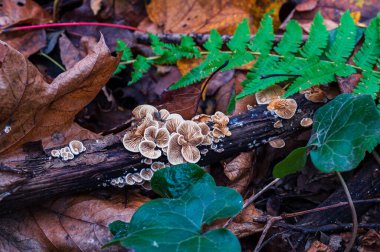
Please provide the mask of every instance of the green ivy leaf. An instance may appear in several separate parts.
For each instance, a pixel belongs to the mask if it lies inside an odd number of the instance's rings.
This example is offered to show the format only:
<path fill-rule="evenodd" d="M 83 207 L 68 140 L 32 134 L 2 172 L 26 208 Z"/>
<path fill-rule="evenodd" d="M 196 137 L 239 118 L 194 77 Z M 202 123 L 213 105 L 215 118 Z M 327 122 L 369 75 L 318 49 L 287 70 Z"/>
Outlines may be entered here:
<path fill-rule="evenodd" d="M 341 94 L 332 101 L 322 107 L 315 113 L 314 120 L 313 132 L 308 144 L 309 147 L 313 146 L 315 148 L 310 151 L 311 160 L 316 167 L 323 172 L 342 171 L 348 171 L 356 168 L 365 155 L 366 151 L 372 151 L 375 146 L 380 142 L 380 116 L 377 111 L 376 106 L 370 95 Z"/>
<path fill-rule="evenodd" d="M 295 149 L 283 160 L 277 164 L 275 166 L 273 172 L 273 176 L 277 178 L 282 178 L 290 174 L 294 173 L 303 169 L 306 163 L 307 159 L 308 151 L 309 147 L 305 146 L 307 147 L 302 147 Z"/>
<path fill-rule="evenodd" d="M 158 170 L 154 175 L 151 180 L 151 185 L 153 190 L 158 194 L 163 197 L 170 198 L 177 198 L 181 196 L 187 192 L 191 187 L 191 186 L 200 181 L 207 181 L 212 184 L 214 181 L 212 177 L 200 167 L 198 165 L 190 163 L 181 164 L 172 166 L 167 168 Z M 182 172 L 178 172 L 179 169 Z"/>
<path fill-rule="evenodd" d="M 199 171 L 194 172 L 195 180 L 189 174 L 189 170 L 192 166 L 196 171 L 202 168 L 185 164 L 181 166 L 170 167 L 163 169 L 161 173 L 170 173 L 170 179 L 179 178 L 182 182 L 185 177 L 197 182 L 186 192 L 178 198 L 172 199 L 164 198 L 160 199 L 156 199 L 146 203 L 137 210 L 127 228 L 119 223 L 113 226 L 113 233 L 123 233 L 124 236 L 115 237 L 107 246 L 118 243 L 125 247 L 132 248 L 136 251 L 163 251 L 167 252 L 174 251 L 229 251 L 233 252 L 241 250 L 239 241 L 231 232 L 226 229 L 221 229 L 213 230 L 203 233 L 201 228 L 205 224 L 211 224 L 214 220 L 229 217 L 238 213 L 242 208 L 243 200 L 239 193 L 229 188 L 216 186 L 214 181 L 211 176 L 201 175 Z M 121 226 L 122 230 L 114 230 L 117 225 Z M 181 188 L 181 184 L 175 184 Z M 175 192 L 179 192 L 176 188 Z M 165 171 L 169 169 L 172 171 Z"/>

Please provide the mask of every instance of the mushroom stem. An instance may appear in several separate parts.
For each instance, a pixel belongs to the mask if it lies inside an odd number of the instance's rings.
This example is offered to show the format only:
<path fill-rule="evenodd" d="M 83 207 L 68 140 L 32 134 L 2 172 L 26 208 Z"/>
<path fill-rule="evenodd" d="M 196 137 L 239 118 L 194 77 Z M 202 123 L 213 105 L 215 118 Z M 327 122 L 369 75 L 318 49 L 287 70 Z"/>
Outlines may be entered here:
<path fill-rule="evenodd" d="M 358 228 L 358 223 L 356 210 L 350 193 L 348 189 L 347 185 L 344 180 L 342 176 L 339 172 L 336 172 L 337 175 L 342 185 L 344 191 L 348 200 L 352 216 L 353 223 L 352 230 L 352 235 L 351 239 L 349 243 L 346 247 L 344 251 L 347 252 L 351 251 L 356 239 Z"/>

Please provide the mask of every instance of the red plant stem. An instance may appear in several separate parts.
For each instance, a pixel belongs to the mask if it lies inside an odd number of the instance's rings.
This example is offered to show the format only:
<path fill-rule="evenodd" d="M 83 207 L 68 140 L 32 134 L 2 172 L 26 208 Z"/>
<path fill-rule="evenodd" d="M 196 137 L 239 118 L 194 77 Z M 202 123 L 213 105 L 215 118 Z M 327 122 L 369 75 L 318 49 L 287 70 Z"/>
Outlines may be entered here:
<path fill-rule="evenodd" d="M 132 30 L 141 32 L 145 33 L 147 32 L 143 30 L 135 27 L 125 25 L 109 23 L 91 22 L 66 22 L 62 23 L 52 23 L 40 24 L 24 26 L 13 27 L 2 29 L 1 32 L 8 32 L 25 30 L 34 29 L 38 29 L 56 27 L 80 26 L 100 26 L 118 28 Z"/>

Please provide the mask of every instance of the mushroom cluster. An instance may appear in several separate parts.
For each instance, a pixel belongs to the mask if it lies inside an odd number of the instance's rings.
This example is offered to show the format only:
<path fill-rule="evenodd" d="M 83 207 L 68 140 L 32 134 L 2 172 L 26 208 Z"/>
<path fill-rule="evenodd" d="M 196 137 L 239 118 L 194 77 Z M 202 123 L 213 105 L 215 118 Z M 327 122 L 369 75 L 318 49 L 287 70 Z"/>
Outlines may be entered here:
<path fill-rule="evenodd" d="M 83 152 L 87 150 L 86 149 L 81 141 L 77 140 L 72 140 L 69 144 L 69 145 L 58 150 L 57 149 L 53 149 L 51 152 L 51 156 L 57 158 L 63 158 L 61 159 L 65 161 L 69 160 L 74 159 L 75 155 L 78 155 Z"/>
<path fill-rule="evenodd" d="M 217 112 L 211 116 L 202 114 L 194 117 L 190 120 L 186 120 L 180 115 L 175 113 L 171 114 L 165 109 L 157 110 L 154 106 L 148 105 L 139 105 L 132 111 L 135 121 L 134 126 L 126 132 L 122 141 L 125 148 L 129 151 L 139 153 L 149 160 L 155 160 L 163 156 L 167 156 L 168 162 L 173 165 L 186 162 L 195 163 L 199 161 L 201 156 L 199 147 L 203 145 L 209 145 L 223 137 L 232 135 L 227 126 L 229 121 L 228 117 L 221 112 Z M 212 132 L 209 128 L 212 127 Z"/>

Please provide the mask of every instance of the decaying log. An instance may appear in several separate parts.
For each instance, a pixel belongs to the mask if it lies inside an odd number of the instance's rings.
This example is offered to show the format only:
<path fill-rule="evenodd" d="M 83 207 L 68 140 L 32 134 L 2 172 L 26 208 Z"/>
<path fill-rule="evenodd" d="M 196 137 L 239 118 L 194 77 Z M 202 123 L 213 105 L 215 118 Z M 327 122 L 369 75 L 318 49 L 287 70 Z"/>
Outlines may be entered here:
<path fill-rule="evenodd" d="M 128 172 L 137 171 L 148 166 L 142 162 L 141 154 L 126 151 L 121 142 L 122 133 L 115 135 L 110 135 L 100 140 L 89 140 L 84 142 L 87 150 L 71 161 L 63 161 L 59 159 L 54 159 L 49 156 L 49 149 L 46 153 L 30 154 L 26 159 L 4 160 L 0 161 L 0 176 L 8 176 L 15 182 L 0 186 L 0 213 L 11 209 L 23 207 L 44 199 L 51 198 L 55 196 L 82 191 L 87 191 L 109 185 L 110 179 L 124 175 Z M 306 129 L 300 126 L 301 118 L 312 117 L 315 110 L 323 104 L 309 102 L 302 95 L 295 96 L 298 104 L 297 114 L 291 120 L 282 120 L 283 128 L 273 128 L 274 122 L 278 120 L 273 114 L 266 110 L 266 106 L 257 106 L 239 115 L 230 118 L 229 126 L 232 135 L 217 143 L 215 148 L 208 147 L 208 152 L 201 158 L 199 165 L 209 164 L 261 146 L 270 140 L 276 138 L 286 139 Z"/>

